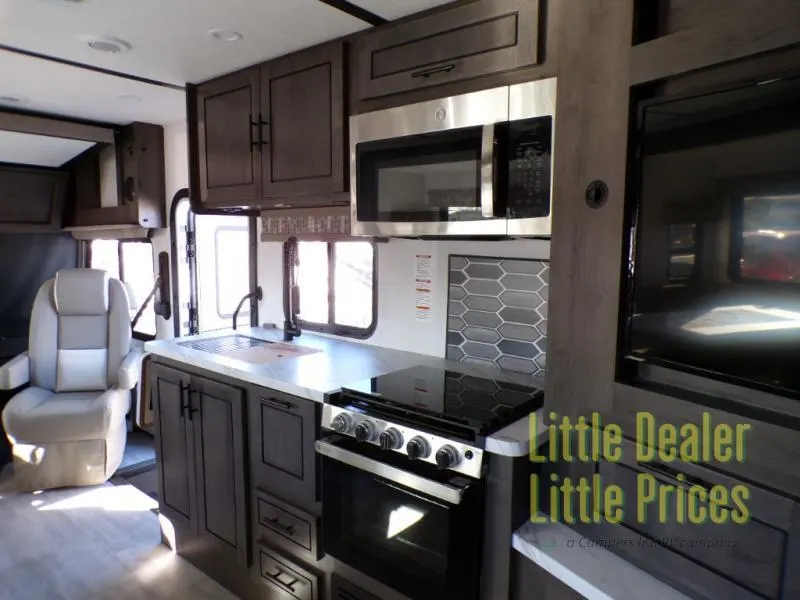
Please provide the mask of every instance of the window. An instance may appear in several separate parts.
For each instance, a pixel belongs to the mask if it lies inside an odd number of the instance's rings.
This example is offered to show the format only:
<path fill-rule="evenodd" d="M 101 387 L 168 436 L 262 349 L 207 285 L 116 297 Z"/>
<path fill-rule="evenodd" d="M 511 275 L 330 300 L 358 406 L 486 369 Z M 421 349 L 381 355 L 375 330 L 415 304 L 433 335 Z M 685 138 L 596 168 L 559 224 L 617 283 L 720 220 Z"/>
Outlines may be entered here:
<path fill-rule="evenodd" d="M 171 212 L 171 229 L 173 249 L 173 271 L 177 284 L 175 336 L 183 336 L 232 327 L 232 315 L 242 297 L 251 292 L 251 280 L 255 278 L 254 248 L 251 248 L 251 229 L 255 226 L 254 220 L 246 216 L 220 215 L 195 215 L 191 208 L 187 192 L 176 194 Z M 250 304 L 245 304 L 240 312 L 238 322 L 239 326 L 251 324 Z"/>
<path fill-rule="evenodd" d="M 302 326 L 308 329 L 355 337 L 368 337 L 375 329 L 376 285 L 375 269 L 376 257 L 375 244 L 365 241 L 348 242 L 299 242 L 298 247 L 299 262 L 298 281 L 300 292 L 300 319 Z"/>
<path fill-rule="evenodd" d="M 668 275 L 669 281 L 685 281 L 691 279 L 697 272 L 698 229 L 696 224 L 677 224 L 668 226 L 669 242 L 669 254 Z"/>
<path fill-rule="evenodd" d="M 89 264 L 91 268 L 101 269 L 107 272 L 109 276 L 123 281 L 128 292 L 130 307 L 130 316 L 132 320 L 151 292 L 155 284 L 154 258 L 152 245 L 149 240 L 92 240 L 90 247 Z M 153 339 L 156 334 L 156 315 L 152 298 L 136 325 L 134 332 L 139 339 Z"/>

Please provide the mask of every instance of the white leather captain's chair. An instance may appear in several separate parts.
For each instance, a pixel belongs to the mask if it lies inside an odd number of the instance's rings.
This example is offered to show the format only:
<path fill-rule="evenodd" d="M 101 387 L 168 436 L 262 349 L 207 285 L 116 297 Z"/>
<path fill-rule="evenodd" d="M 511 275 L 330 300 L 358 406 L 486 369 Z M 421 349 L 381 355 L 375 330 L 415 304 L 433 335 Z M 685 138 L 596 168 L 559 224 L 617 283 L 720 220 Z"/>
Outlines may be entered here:
<path fill-rule="evenodd" d="M 127 293 L 119 280 L 109 278 L 104 271 L 92 269 L 63 269 L 41 286 L 35 299 L 30 322 L 29 350 L 0 367 L 0 389 L 12 389 L 31 383 L 11 399 L 2 414 L 5 431 L 13 447 L 15 484 L 21 491 L 104 483 L 116 470 L 122 461 L 126 439 L 126 416 L 130 403 L 130 390 L 137 384 L 139 373 L 139 355 L 130 352 L 131 330 Z"/>

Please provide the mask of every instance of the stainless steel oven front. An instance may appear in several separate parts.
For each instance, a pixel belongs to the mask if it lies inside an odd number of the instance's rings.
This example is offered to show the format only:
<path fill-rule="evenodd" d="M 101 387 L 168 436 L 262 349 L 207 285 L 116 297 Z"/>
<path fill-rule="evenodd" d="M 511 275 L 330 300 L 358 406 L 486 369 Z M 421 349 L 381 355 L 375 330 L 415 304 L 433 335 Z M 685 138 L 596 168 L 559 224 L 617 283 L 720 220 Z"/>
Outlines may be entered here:
<path fill-rule="evenodd" d="M 374 236 L 549 236 L 552 199 L 552 169 L 556 98 L 556 79 L 552 78 L 358 115 L 350 117 L 351 227 L 354 234 Z"/>
<path fill-rule="evenodd" d="M 414 600 L 476 600 L 479 594 L 484 502 L 484 481 L 449 471 L 439 471 L 434 466 L 338 435 L 333 435 L 315 442 L 322 464 L 322 538 L 325 553 Z"/>

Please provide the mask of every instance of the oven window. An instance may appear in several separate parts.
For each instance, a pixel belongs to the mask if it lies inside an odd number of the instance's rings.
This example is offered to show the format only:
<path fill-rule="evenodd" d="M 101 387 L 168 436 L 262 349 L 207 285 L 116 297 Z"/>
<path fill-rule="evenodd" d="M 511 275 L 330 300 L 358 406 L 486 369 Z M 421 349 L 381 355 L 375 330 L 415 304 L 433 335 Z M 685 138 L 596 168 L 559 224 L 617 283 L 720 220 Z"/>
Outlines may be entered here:
<path fill-rule="evenodd" d="M 403 138 L 358 144 L 357 149 L 358 171 L 358 217 L 363 221 L 398 222 L 432 222 L 481 220 L 480 187 L 480 168 L 482 128 L 477 127 L 426 135 L 407 136 Z"/>
<path fill-rule="evenodd" d="M 331 459 L 323 459 L 323 478 L 323 539 L 326 553 L 416 600 L 437 600 L 448 597 L 472 600 L 479 570 L 480 532 L 475 530 L 474 523 L 482 513 L 477 502 L 478 494 L 468 494 L 458 506 L 450 505 L 395 483 Z"/>

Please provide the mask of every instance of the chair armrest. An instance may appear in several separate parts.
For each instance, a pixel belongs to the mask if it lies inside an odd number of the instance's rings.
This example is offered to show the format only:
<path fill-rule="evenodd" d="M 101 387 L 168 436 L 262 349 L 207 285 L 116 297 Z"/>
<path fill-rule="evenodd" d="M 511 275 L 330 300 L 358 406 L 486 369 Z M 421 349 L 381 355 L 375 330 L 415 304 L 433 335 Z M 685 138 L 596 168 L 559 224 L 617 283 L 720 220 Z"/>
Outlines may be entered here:
<path fill-rule="evenodd" d="M 18 355 L 0 367 L 0 390 L 13 390 L 30 382 L 30 362 L 28 353 L 26 352 Z"/>
<path fill-rule="evenodd" d="M 123 360 L 119 369 L 117 389 L 131 390 L 135 387 L 139 380 L 143 351 L 139 349 L 134 349 L 129 352 Z"/>

